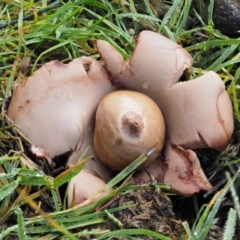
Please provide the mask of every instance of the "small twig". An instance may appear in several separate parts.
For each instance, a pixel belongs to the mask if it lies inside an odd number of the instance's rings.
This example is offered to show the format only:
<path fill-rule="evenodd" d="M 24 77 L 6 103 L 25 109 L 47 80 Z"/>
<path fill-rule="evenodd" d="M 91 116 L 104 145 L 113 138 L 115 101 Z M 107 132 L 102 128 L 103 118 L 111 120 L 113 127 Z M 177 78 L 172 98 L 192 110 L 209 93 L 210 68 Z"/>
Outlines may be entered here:
<path fill-rule="evenodd" d="M 120 198 L 120 197 L 121 196 L 117 195 L 115 197 L 105 204 L 97 209 L 97 211 L 102 211 L 106 209 Z"/>

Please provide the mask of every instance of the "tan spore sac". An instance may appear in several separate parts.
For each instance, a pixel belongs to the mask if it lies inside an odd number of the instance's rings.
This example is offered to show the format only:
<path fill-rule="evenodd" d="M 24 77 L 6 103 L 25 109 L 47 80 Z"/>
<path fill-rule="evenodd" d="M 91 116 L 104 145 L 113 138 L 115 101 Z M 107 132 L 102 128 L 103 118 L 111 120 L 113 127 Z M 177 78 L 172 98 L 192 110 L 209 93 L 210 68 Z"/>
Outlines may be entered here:
<path fill-rule="evenodd" d="M 96 115 L 96 121 L 94 137 L 94 146 L 97 154 L 101 161 L 116 171 L 120 171 L 126 167 L 139 156 L 144 152 L 155 146 L 155 151 L 138 169 L 149 166 L 157 157 L 163 146 L 165 138 L 165 124 L 160 110 L 154 101 L 144 94 L 132 91 L 123 90 L 110 93 L 103 98 L 98 107 Z"/>
<path fill-rule="evenodd" d="M 14 92 L 8 109 L 7 114 L 21 129 L 26 136 L 36 146 L 46 150 L 51 158 L 69 151 L 73 151 L 68 164 L 72 165 L 76 163 L 80 155 L 90 146 L 88 153 L 89 155 L 93 154 L 96 160 L 91 160 L 86 164 L 86 168 L 96 171 L 99 176 L 106 181 L 110 179 L 112 175 L 103 173 L 107 169 L 102 163 L 97 160 L 93 146 L 93 137 L 95 113 L 100 100 L 108 93 L 115 90 L 110 77 L 104 68 L 96 61 L 89 57 L 82 57 L 74 60 L 68 64 L 64 64 L 58 61 L 52 61 L 45 64 L 22 84 L 17 87 Z M 84 69 L 87 68 L 88 72 Z"/>
<path fill-rule="evenodd" d="M 144 93 L 153 99 L 162 111 L 166 127 L 166 141 L 164 149 L 165 165 L 169 167 L 162 169 L 162 165 L 155 162 L 153 164 L 159 171 L 150 166 L 146 169 L 157 179 L 163 179 L 164 183 L 171 185 L 173 189 L 184 195 L 189 195 L 202 190 L 209 190 L 211 186 L 204 174 L 202 170 L 197 157 L 191 149 L 204 148 L 211 148 L 219 150 L 226 147 L 230 139 L 233 132 L 233 113 L 231 101 L 225 89 L 225 86 L 219 76 L 214 72 L 210 71 L 198 78 L 183 82 L 178 82 L 184 71 L 192 66 L 192 57 L 180 46 L 160 34 L 148 31 L 142 31 L 138 37 L 136 47 L 131 58 L 125 63 L 113 47 L 108 43 L 99 40 L 97 45 L 107 70 L 114 79 L 116 81 L 125 88 Z M 149 176 L 140 171 L 136 176 L 146 182 L 150 180 Z M 173 151 L 177 149 L 182 151 Z"/>

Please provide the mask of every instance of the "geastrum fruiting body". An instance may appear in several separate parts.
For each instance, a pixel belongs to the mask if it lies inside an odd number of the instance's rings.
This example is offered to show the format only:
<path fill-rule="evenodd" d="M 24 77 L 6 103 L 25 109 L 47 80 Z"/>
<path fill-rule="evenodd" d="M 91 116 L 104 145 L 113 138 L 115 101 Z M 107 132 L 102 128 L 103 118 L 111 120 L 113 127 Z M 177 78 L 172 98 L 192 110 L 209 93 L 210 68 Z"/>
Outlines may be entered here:
<path fill-rule="evenodd" d="M 96 120 L 94 136 L 94 148 L 100 160 L 112 169 L 120 171 L 129 165 L 133 161 L 143 153 L 147 151 L 154 146 L 154 151 L 142 165 L 140 165 L 138 169 L 142 169 L 148 167 L 158 156 L 164 144 L 165 136 L 165 126 L 162 114 L 156 103 L 150 98 L 144 94 L 137 92 L 125 90 L 111 92 L 103 98 L 98 107 L 96 114 Z"/>
<path fill-rule="evenodd" d="M 108 74 L 99 62 L 89 57 L 80 57 L 67 64 L 64 64 L 58 61 L 52 61 L 45 64 L 22 84 L 17 86 L 13 94 L 7 113 L 10 119 L 14 121 L 20 128 L 27 138 L 37 146 L 47 151 L 50 158 L 60 155 L 66 152 L 71 152 L 68 163 L 69 167 L 76 163 L 83 152 L 90 146 L 88 154 L 95 157 L 87 162 L 85 168 L 94 172 L 101 178 L 100 185 L 102 185 L 102 180 L 107 181 L 111 179 L 111 171 L 97 159 L 93 146 L 93 136 L 94 130 L 95 114 L 98 104 L 105 95 L 115 89 Z M 85 187 L 80 182 L 78 188 L 84 191 Z"/>
<path fill-rule="evenodd" d="M 147 170 L 158 180 L 170 185 L 178 192 L 184 195 L 190 195 L 201 190 L 207 190 L 211 189 L 211 185 L 204 174 L 199 163 L 197 156 L 191 149 L 204 148 L 223 149 L 228 143 L 233 131 L 233 115 L 231 102 L 221 78 L 215 73 L 211 71 L 196 79 L 190 81 L 178 82 L 184 71 L 192 66 L 192 57 L 181 47 L 167 38 L 159 34 L 149 31 L 142 31 L 139 35 L 137 41 L 137 45 L 131 58 L 125 64 L 121 55 L 106 41 L 100 40 L 97 43 L 98 50 L 103 59 L 105 67 L 110 74 L 114 81 L 118 82 L 123 88 L 144 93 L 153 99 L 157 104 L 161 110 L 165 121 L 166 129 L 166 141 L 164 149 L 164 163 L 157 159 Z M 136 179 L 146 182 L 150 181 L 149 175 L 143 170 L 136 175 Z"/>
<path fill-rule="evenodd" d="M 111 178 L 111 171 L 99 161 L 93 147 L 93 139 L 96 109 L 104 96 L 117 89 L 112 85 L 111 79 L 116 82 L 123 88 L 143 93 L 153 99 L 161 110 L 164 119 L 166 130 L 166 139 L 163 152 L 164 162 L 159 159 L 153 161 L 158 154 L 151 159 L 151 165 L 144 166 L 149 173 L 159 182 L 169 184 L 178 192 L 184 195 L 190 195 L 201 190 L 211 190 L 211 185 L 202 171 L 198 158 L 192 149 L 205 148 L 223 149 L 227 145 L 233 131 L 233 118 L 231 102 L 225 90 L 225 86 L 217 74 L 211 71 L 196 79 L 190 81 L 178 82 L 184 71 L 192 66 L 192 58 L 183 48 L 161 35 L 148 31 L 142 31 L 138 38 L 137 44 L 132 57 L 125 63 L 121 55 L 106 41 L 101 40 L 97 42 L 98 49 L 105 63 L 104 67 L 98 62 L 88 57 L 82 57 L 74 60 L 68 64 L 64 64 L 57 61 L 46 63 L 22 84 L 15 89 L 7 114 L 21 129 L 28 139 L 32 142 L 51 158 L 70 151 L 68 166 L 75 164 L 82 153 L 90 146 L 88 153 L 95 157 L 86 163 L 85 169 L 72 179 L 69 187 L 68 198 L 69 206 L 80 203 L 98 192 Z M 150 176 L 142 169 L 134 176 L 137 181 L 150 182 Z M 113 106 L 113 101 L 109 100 L 115 115 L 120 114 L 119 108 Z M 157 142 L 163 139 L 158 137 L 153 139 L 149 146 Z M 103 131 L 105 123 L 101 123 L 103 127 L 96 126 L 96 131 Z M 116 170 L 120 170 L 129 163 L 123 163 L 119 169 L 112 167 Z M 134 118 L 133 124 L 136 128 L 138 121 Z M 127 116 L 129 116 L 128 104 L 124 104 L 127 108 Z M 102 161 L 106 162 L 105 155 L 101 156 Z M 111 155 L 110 159 L 116 158 L 118 155 Z M 125 95 L 119 100 L 124 103 Z M 152 121 L 152 112 L 148 121 Z M 113 150 L 107 144 L 106 149 Z M 137 110 L 136 105 L 131 111 Z M 104 118 L 108 116 L 104 111 Z M 128 125 L 129 121 L 122 121 Z M 159 111 L 154 106 L 155 112 Z M 122 161 L 126 160 L 123 155 Z M 111 135 L 107 140 L 112 139 Z"/>

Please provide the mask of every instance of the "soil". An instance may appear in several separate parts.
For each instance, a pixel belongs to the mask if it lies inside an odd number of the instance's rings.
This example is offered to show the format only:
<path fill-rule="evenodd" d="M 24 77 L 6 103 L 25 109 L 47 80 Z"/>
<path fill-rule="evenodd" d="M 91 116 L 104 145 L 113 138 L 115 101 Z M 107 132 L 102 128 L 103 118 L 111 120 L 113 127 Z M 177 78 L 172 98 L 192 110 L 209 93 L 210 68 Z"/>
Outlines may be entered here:
<path fill-rule="evenodd" d="M 180 239 L 181 235 L 185 232 L 180 219 L 176 217 L 173 211 L 172 204 L 166 193 L 163 193 L 160 189 L 153 186 L 144 186 L 132 191 L 125 194 L 118 200 L 118 205 L 121 206 L 132 204 L 135 204 L 135 206 L 131 208 L 123 210 L 114 214 L 114 215 L 123 225 L 123 229 L 131 228 L 135 228 L 148 229 L 169 237 L 173 240 Z M 113 230 L 120 229 L 109 218 L 105 223 L 101 225 L 101 229 L 109 229 Z M 153 238 L 140 236 L 142 237 L 139 239 L 144 239 L 148 240 Z M 124 239 L 120 237 L 114 239 Z"/>

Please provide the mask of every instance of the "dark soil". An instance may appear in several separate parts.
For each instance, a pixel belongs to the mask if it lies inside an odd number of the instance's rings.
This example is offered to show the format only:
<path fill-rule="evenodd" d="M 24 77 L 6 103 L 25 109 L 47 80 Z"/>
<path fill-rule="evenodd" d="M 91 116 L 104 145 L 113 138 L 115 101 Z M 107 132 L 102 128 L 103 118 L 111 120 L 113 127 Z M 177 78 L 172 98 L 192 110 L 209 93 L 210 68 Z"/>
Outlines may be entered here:
<path fill-rule="evenodd" d="M 123 225 L 124 229 L 130 228 L 145 229 L 151 230 L 161 234 L 169 237 L 174 240 L 180 239 L 181 235 L 185 232 L 180 219 L 174 215 L 171 201 L 168 197 L 166 193 L 163 193 L 160 189 L 153 186 L 144 186 L 132 191 L 124 193 L 118 201 L 118 205 L 121 206 L 132 204 L 135 204 L 135 206 L 131 208 L 115 213 L 114 215 Z M 102 229 L 108 229 L 115 230 L 119 229 L 114 222 L 109 219 L 107 219 L 105 223 L 99 226 Z M 144 239 L 149 240 L 155 238 L 139 236 L 139 239 Z M 117 239 L 122 240 L 122 237 L 116 238 Z"/>

